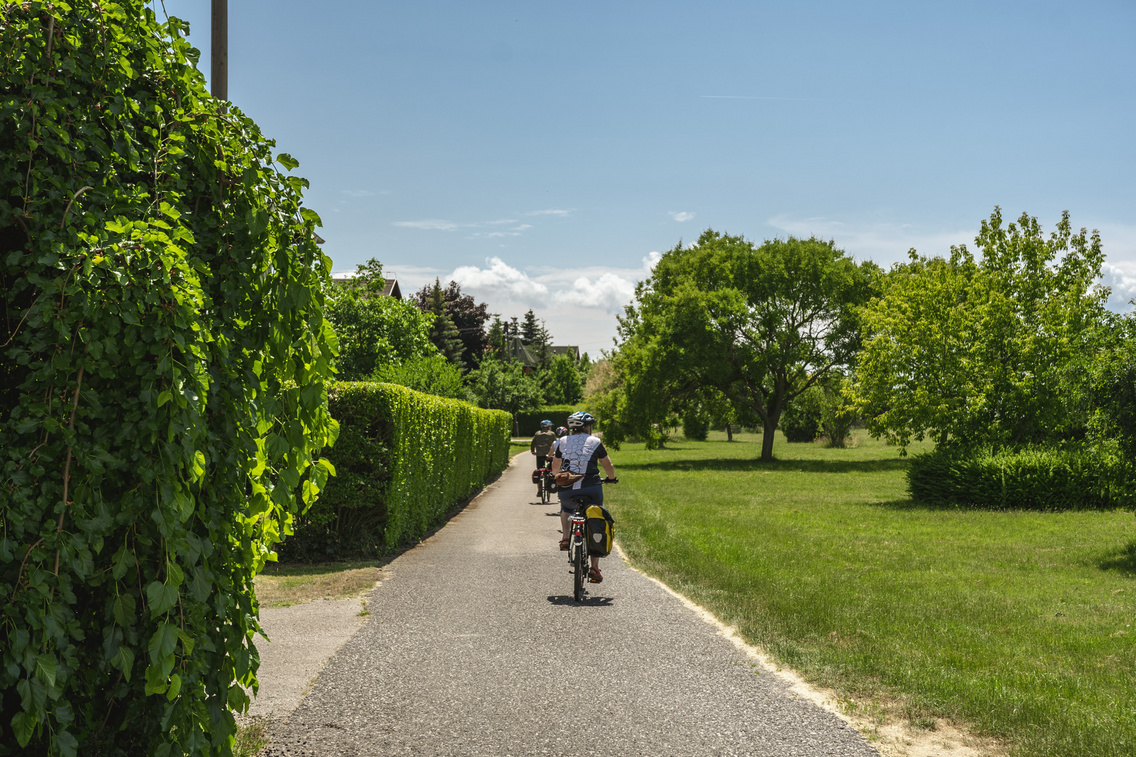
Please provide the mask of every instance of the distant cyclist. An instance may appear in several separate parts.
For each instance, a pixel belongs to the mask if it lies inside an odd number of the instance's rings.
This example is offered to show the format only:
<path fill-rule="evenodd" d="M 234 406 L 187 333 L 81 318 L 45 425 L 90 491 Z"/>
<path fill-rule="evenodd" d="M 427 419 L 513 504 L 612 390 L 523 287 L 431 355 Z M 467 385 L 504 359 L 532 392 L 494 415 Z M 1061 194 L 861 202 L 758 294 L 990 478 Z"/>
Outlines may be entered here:
<path fill-rule="evenodd" d="M 534 436 L 530 445 L 530 451 L 536 458 L 536 469 L 546 469 L 551 461 L 551 448 L 557 437 L 553 429 L 551 420 L 542 420 L 538 431 Z M 538 483 L 537 496 L 540 496 L 540 487 Z"/>
<path fill-rule="evenodd" d="M 570 497 L 584 495 L 590 496 L 594 504 L 603 505 L 603 492 L 598 470 L 602 466 L 609 479 L 615 480 L 614 467 L 601 440 L 592 434 L 595 418 L 586 412 L 578 412 L 568 417 L 568 436 L 561 438 L 557 444 L 552 463 L 552 471 L 554 476 L 563 471 L 584 475 L 569 487 L 558 487 L 558 494 L 561 504 L 562 537 L 559 549 L 567 551 L 569 542 L 569 517 L 577 507 Z M 603 580 L 598 564 L 600 558 L 592 555 L 589 579 L 597 583 Z"/>

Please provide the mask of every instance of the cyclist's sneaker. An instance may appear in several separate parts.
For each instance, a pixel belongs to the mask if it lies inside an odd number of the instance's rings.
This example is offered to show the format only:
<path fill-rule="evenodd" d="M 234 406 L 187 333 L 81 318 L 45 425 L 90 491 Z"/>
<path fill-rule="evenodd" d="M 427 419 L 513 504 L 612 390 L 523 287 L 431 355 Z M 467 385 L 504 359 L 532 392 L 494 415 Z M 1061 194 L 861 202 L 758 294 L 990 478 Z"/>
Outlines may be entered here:
<path fill-rule="evenodd" d="M 589 582 L 594 583 L 601 583 L 603 579 L 602 575 L 598 567 L 593 567 L 589 570 L 588 577 Z"/>
<path fill-rule="evenodd" d="M 560 551 L 568 551 L 569 547 L 569 538 L 564 538 L 560 540 L 559 545 Z"/>

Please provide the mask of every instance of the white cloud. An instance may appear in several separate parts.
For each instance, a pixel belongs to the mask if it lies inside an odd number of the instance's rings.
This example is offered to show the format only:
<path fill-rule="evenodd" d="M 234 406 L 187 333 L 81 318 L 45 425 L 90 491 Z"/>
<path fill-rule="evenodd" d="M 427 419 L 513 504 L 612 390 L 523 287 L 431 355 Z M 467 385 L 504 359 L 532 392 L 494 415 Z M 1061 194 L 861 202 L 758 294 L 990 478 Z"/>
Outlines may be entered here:
<path fill-rule="evenodd" d="M 1127 312 L 1133 308 L 1129 301 L 1136 298 L 1136 263 L 1126 262 L 1115 264 L 1105 262 L 1102 267 L 1102 283 L 1112 289 L 1106 306 L 1117 312 Z"/>
<path fill-rule="evenodd" d="M 526 273 L 507 264 L 499 258 L 494 257 L 487 260 L 488 267 L 463 266 L 456 269 L 450 277 L 465 289 L 470 289 L 491 302 L 503 295 L 521 302 L 538 304 L 547 298 L 549 290 L 545 284 L 534 280 Z"/>
<path fill-rule="evenodd" d="M 792 236 L 807 238 L 813 236 L 834 241 L 838 247 L 859 260 L 871 260 L 884 267 L 896 262 L 905 261 L 909 250 L 915 248 L 922 256 L 947 256 L 952 245 L 966 244 L 972 247 L 977 229 L 949 232 L 932 231 L 918 228 L 910 224 L 888 223 L 874 223 L 854 224 L 822 218 L 793 218 L 782 215 L 768 219 L 767 224 Z"/>
<path fill-rule="evenodd" d="M 611 271 L 603 273 L 597 277 L 579 276 L 572 283 L 570 288 L 557 291 L 554 296 L 555 302 L 563 304 L 572 304 L 582 307 L 596 309 L 613 314 L 622 312 L 623 306 L 629 303 L 634 295 L 635 282 Z"/>
<path fill-rule="evenodd" d="M 547 209 L 545 210 L 533 211 L 526 214 L 529 216 L 549 216 L 566 217 L 575 211 L 568 209 Z"/>
<path fill-rule="evenodd" d="M 671 211 L 669 214 L 671 218 L 677 222 L 685 222 L 691 220 L 695 217 L 695 213 L 684 211 L 678 211 L 680 212 Z"/>
<path fill-rule="evenodd" d="M 404 228 L 410 228 L 422 230 L 438 230 L 449 231 L 457 229 L 462 226 L 452 221 L 436 219 L 427 219 L 416 221 L 399 221 L 391 223 L 394 226 Z"/>
<path fill-rule="evenodd" d="M 378 195 L 379 193 L 371 190 L 357 189 L 348 189 L 346 190 L 341 190 L 341 193 L 353 198 L 364 198 Z"/>

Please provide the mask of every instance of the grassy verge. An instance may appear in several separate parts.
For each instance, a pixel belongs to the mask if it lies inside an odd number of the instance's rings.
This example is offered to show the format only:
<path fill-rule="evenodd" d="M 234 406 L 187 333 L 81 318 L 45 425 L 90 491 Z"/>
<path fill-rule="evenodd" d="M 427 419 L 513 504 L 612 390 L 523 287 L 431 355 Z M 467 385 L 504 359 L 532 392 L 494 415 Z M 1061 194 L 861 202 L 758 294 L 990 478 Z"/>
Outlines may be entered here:
<path fill-rule="evenodd" d="M 661 579 L 738 629 L 742 636 L 813 681 L 859 700 L 896 703 L 913 724 L 931 725 L 938 718 L 960 722 L 1008 744 L 1015 755 L 1078 756 L 1136 754 L 1136 530 L 1132 512 L 1024 513 L 925 508 L 908 500 L 898 451 L 859 435 L 854 448 L 838 450 L 779 442 L 774 463 L 758 463 L 759 438 L 743 435 L 731 444 L 718 434 L 703 443 L 680 442 L 658 452 L 626 447 L 612 455 L 622 484 L 609 495 L 620 542 L 634 564 Z"/>
<path fill-rule="evenodd" d="M 372 588 L 379 579 L 379 569 L 374 562 L 346 562 L 315 565 L 289 565 L 269 564 L 263 573 L 254 578 L 258 602 L 262 609 L 284 607 L 324 598 L 331 599 L 354 597 Z"/>

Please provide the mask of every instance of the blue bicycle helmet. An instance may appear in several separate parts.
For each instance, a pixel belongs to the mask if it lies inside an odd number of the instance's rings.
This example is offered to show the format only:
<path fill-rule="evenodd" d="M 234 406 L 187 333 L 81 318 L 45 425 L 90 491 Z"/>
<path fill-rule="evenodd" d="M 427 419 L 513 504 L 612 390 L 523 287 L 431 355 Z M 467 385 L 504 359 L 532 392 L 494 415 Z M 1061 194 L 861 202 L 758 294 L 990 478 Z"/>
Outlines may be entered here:
<path fill-rule="evenodd" d="M 540 426 L 543 430 L 546 427 L 551 428 L 552 424 L 551 420 L 544 420 L 540 421 Z"/>

